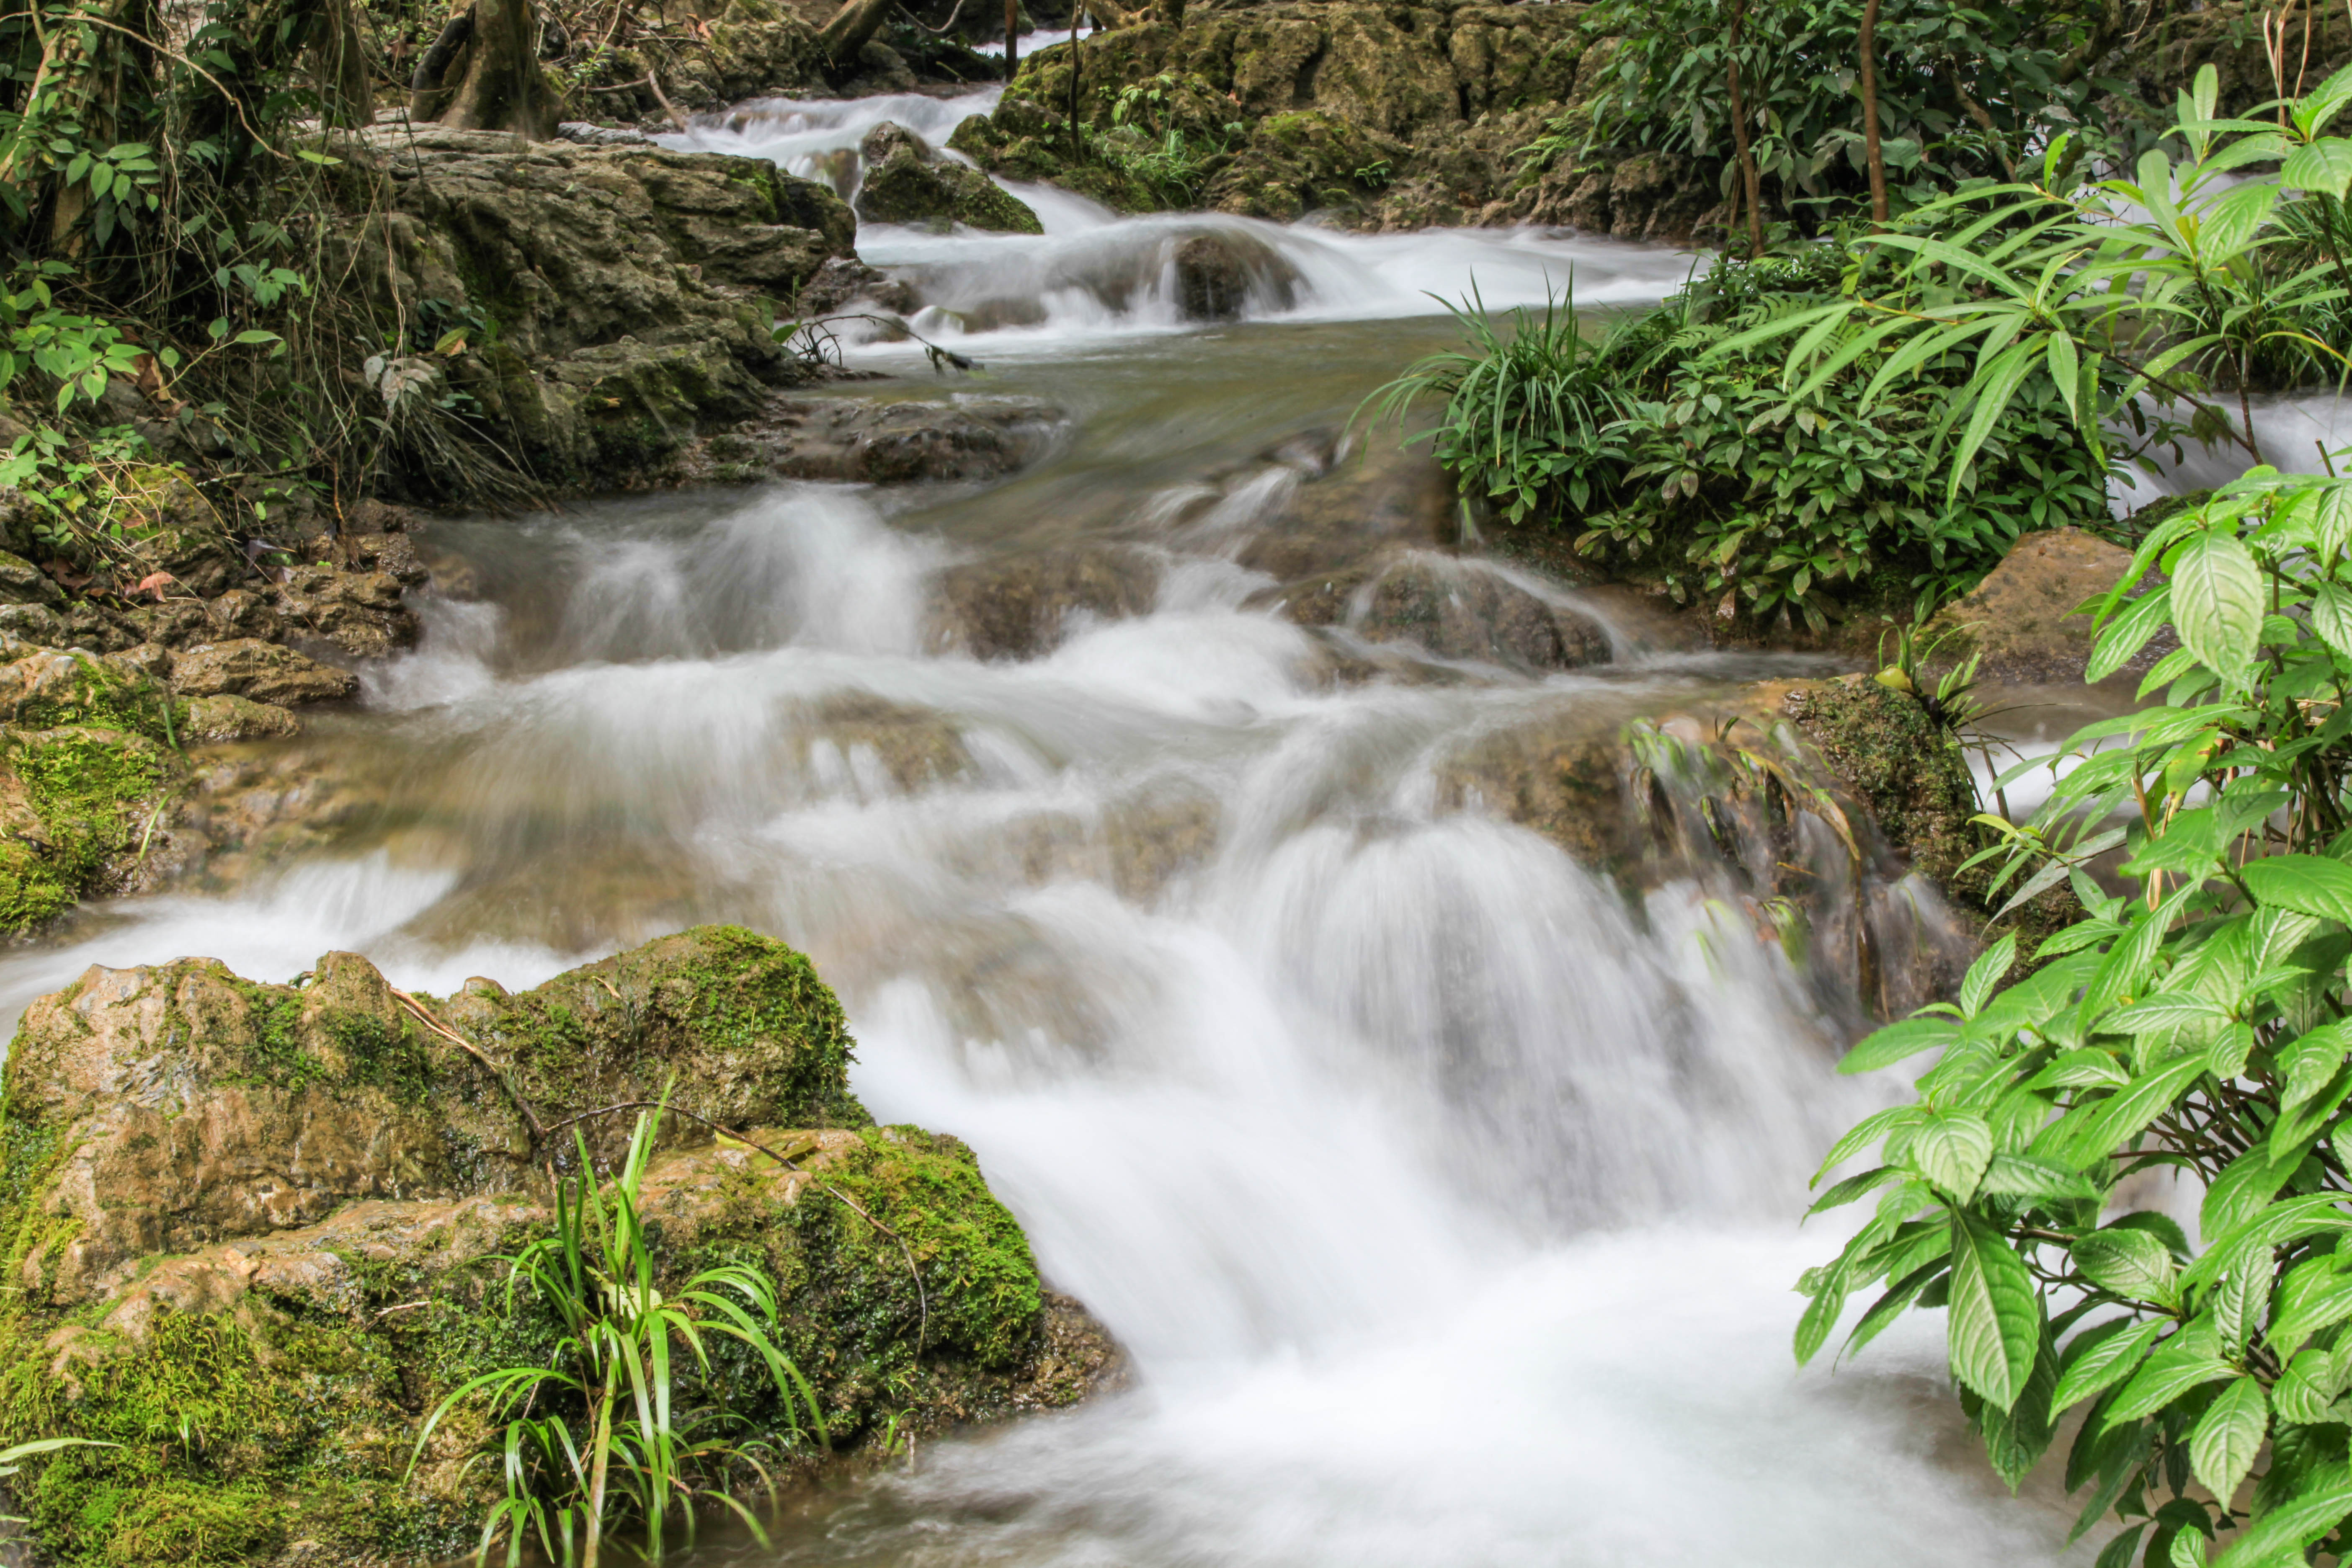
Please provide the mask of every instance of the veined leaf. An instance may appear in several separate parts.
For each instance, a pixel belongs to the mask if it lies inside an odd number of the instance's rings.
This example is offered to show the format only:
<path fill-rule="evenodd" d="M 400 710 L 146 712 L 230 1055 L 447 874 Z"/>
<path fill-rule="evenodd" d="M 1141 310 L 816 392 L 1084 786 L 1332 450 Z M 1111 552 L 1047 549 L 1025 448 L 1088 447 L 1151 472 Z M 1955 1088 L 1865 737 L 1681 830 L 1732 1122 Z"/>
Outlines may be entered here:
<path fill-rule="evenodd" d="M 2338 1022 L 2313 1027 L 2273 1049 L 2273 1058 L 2281 1085 L 2281 1110 L 2293 1110 L 2319 1093 L 2344 1063 L 2347 1051 L 2352 1051 L 2352 1023 Z"/>
<path fill-rule="evenodd" d="M 2115 673 L 2137 655 L 2169 619 L 2171 593 L 2168 583 L 2132 601 L 2123 612 L 2100 631 L 2085 667 L 2084 680 L 2095 683 Z"/>
<path fill-rule="evenodd" d="M 2168 993 L 2154 996 L 2108 1015 L 2100 1024 L 2103 1030 L 2137 1035 L 2165 1032 L 2198 1025 L 2215 1025 L 2229 1021 L 2230 1010 L 2210 997 L 2185 993 Z"/>
<path fill-rule="evenodd" d="M 2308 1425 L 2325 1420 L 2342 1389 L 2342 1383 L 2333 1368 L 2331 1356 L 2324 1351 L 2307 1350 L 2294 1354 L 2270 1394 L 2273 1408 L 2284 1421 Z"/>
<path fill-rule="evenodd" d="M 2077 1048 L 2062 1053 L 2029 1079 L 2025 1087 L 2031 1089 L 2055 1088 L 2120 1088 L 2131 1082 L 2130 1071 L 2106 1052 L 2089 1048 Z"/>
<path fill-rule="evenodd" d="M 2219 1338 L 2209 1321 L 2201 1320 L 2158 1346 L 2124 1386 L 2105 1413 L 2109 1426 L 2138 1419 L 2165 1405 L 2191 1388 L 2237 1375 L 2237 1371 L 2219 1357 Z"/>
<path fill-rule="evenodd" d="M 2262 902 L 2352 925 L 2352 867 L 2339 861 L 2309 855 L 2281 855 L 2250 861 L 2240 870 L 2249 890 Z"/>
<path fill-rule="evenodd" d="M 1964 1016 L 1974 1018 L 2002 977 L 2014 963 L 2018 942 L 2015 933 L 2010 933 L 1996 942 L 1972 963 L 1963 980 L 1959 994 L 1959 1007 Z"/>
<path fill-rule="evenodd" d="M 2251 1469 L 2269 1426 L 2269 1406 L 2259 1380 L 2250 1375 L 2240 1377 L 2221 1392 L 2193 1430 L 2189 1447 L 2192 1474 L 2218 1499 L 2226 1504 L 2236 1493 Z"/>
<path fill-rule="evenodd" d="M 1895 1106 L 1873 1113 L 1839 1138 L 1811 1181 L 1814 1185 L 1832 1169 L 1891 1133 L 1906 1129 L 1925 1119 L 1927 1112 L 1923 1107 L 1913 1104 Z"/>
<path fill-rule="evenodd" d="M 2061 1135 L 2060 1145 L 2042 1152 L 2063 1162 L 2080 1166 L 2126 1146 L 2209 1070 L 2209 1063 L 2202 1054 L 2194 1054 L 2179 1059 L 2140 1079 L 2095 1107 L 2083 1121 Z"/>
<path fill-rule="evenodd" d="M 2352 184 L 2352 140 L 2331 137 L 2312 142 L 2292 151 L 2283 162 L 2279 174 L 2282 184 L 2305 191 L 2322 193 L 2340 200 Z"/>
<path fill-rule="evenodd" d="M 1954 1378 L 2001 1410 L 2010 1410 L 2026 1385 L 2042 1339 L 2039 1298 L 2028 1268 L 1998 1229 L 1973 1213 L 1956 1210 L 1948 1345 Z"/>
<path fill-rule="evenodd" d="M 1982 1116 L 1969 1111 L 1932 1115 L 1915 1131 L 1904 1153 L 1904 1162 L 1958 1202 L 1965 1203 L 1975 1192 L 1992 1154 L 1993 1142 L 1990 1126 Z"/>
<path fill-rule="evenodd" d="M 2069 1347 L 2067 1362 L 2053 1398 L 2053 1411 L 2061 1411 L 2098 1394 L 2132 1374 L 2168 1323 L 2168 1319 L 2154 1318 L 2104 1334 L 2085 1346 L 2081 1340 Z"/>
<path fill-rule="evenodd" d="M 2290 1354 L 2311 1335 L 2352 1317 L 2352 1276 L 2340 1271 L 2338 1258 L 2331 1255 L 2306 1259 L 2290 1269 L 2277 1289 L 2273 1318 L 2264 1333 L 2273 1349 L 2282 1355 Z"/>
<path fill-rule="evenodd" d="M 2326 1534 L 2352 1510 L 2352 1479 L 2339 1473 L 2315 1478 L 2315 1485 L 2252 1522 L 2215 1563 L 2213 1568 L 2270 1568 L 2284 1557 L 2300 1563 L 2305 1548 Z"/>
<path fill-rule="evenodd" d="M 2264 606 L 2261 572 L 2252 554 L 2233 534 L 2211 531 L 2194 535 L 2174 563 L 2171 601 L 2175 626 L 2183 644 L 2194 651 L 2200 661 L 2231 682 L 2236 682 L 2256 651 Z"/>
<path fill-rule="evenodd" d="M 1959 1025 L 1948 1018 L 1931 1016 L 1903 1020 L 1874 1032 L 1855 1046 L 1838 1064 L 1838 1072 L 1847 1074 L 1874 1071 L 1927 1049 L 1949 1045 L 1959 1037 Z"/>
<path fill-rule="evenodd" d="M 2345 1194 L 2322 1192 L 2302 1195 L 2273 1203 L 2219 1239 L 2182 1275 L 2184 1286 L 2209 1283 L 2242 1247 L 2274 1247 L 2288 1240 L 2324 1231 L 2352 1229 L 2352 1216 L 2336 1205 L 2347 1200 Z"/>
<path fill-rule="evenodd" d="M 2161 1241 L 2144 1231 L 2134 1229 L 2102 1229 L 2075 1238 L 2070 1252 L 2076 1268 L 2094 1282 L 2119 1296 L 2169 1306 L 2178 1295 L 2175 1281 L 2178 1270 L 2171 1255 Z"/>
<path fill-rule="evenodd" d="M 2275 1170 L 2263 1159 L 2243 1158 L 2234 1161 L 2209 1188 L 2200 1211 L 2200 1225 L 2204 1236 L 2218 1237 L 2233 1232 L 2271 1203 L 2290 1173 L 2284 1170 Z"/>
<path fill-rule="evenodd" d="M 2100 1191 L 2086 1176 L 2070 1168 L 2022 1155 L 1997 1153 L 1990 1160 L 1977 1192 L 1980 1193 L 2057 1201 L 2097 1199 Z"/>

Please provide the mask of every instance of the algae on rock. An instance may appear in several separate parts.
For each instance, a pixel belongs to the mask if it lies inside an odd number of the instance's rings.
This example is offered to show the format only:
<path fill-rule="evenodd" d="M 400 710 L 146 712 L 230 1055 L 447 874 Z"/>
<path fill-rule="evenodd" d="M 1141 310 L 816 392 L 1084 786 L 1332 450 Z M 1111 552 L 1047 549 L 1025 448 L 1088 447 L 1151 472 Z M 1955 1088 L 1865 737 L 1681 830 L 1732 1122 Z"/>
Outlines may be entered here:
<path fill-rule="evenodd" d="M 559 1329 L 527 1295 L 508 1299 L 495 1257 L 549 1229 L 548 1172 L 576 1163 L 568 1138 L 539 1135 L 574 1118 L 600 1165 L 625 1143 L 631 1103 L 671 1093 L 677 1108 L 645 1181 L 642 1206 L 664 1270 L 745 1262 L 775 1281 L 785 1343 L 824 1408 L 835 1451 L 853 1449 L 891 1419 L 919 1429 L 1071 1402 L 1114 1369 L 1116 1352 L 1076 1304 L 1045 1291 L 1020 1228 L 990 1194 L 970 1151 L 950 1137 L 873 1125 L 846 1087 L 851 1045 L 837 1002 L 796 951 L 739 928 L 705 927 L 670 936 L 515 994 L 482 979 L 424 1007 L 472 1052 L 419 1019 L 363 958 L 331 953 L 295 985 L 256 984 L 207 960 L 89 973 L 29 1008 L 5 1066 L 0 1143 L 0 1442 L 69 1434 L 122 1445 L 63 1450 L 41 1461 L 14 1498 L 37 1548 L 61 1565 L 418 1561 L 470 1548 L 492 1476 L 466 1463 L 488 1436 L 482 1415 L 462 1405 L 405 1476 L 420 1417 L 477 1371 L 543 1358 Z M 731 1401 L 795 1469 L 824 1461 L 767 1390 Z M 719 1138 L 698 1117 L 743 1133 Z"/>

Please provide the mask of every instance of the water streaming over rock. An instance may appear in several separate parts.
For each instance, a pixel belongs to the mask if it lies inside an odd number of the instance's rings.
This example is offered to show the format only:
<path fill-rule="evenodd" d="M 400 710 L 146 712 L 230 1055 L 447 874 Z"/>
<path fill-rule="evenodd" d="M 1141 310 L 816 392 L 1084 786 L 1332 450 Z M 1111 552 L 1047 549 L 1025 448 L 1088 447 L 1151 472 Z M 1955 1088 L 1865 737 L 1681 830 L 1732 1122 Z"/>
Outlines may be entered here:
<path fill-rule="evenodd" d="M 1443 802 L 1445 761 L 1496 729 L 1564 711 L 1604 728 L 1763 669 L 1756 661 L 1647 656 L 1617 626 L 1614 663 L 1549 674 L 1402 651 L 1378 664 L 1349 627 L 1302 627 L 1262 607 L 1277 575 L 1249 563 L 1325 479 L 1349 409 L 1409 353 L 1445 339 L 1416 288 L 1537 300 L 1575 271 L 1627 299 L 1672 285 L 1683 258 L 1539 236 L 1343 237 L 1211 219 L 1070 220 L 1039 240 L 868 234 L 867 250 L 941 292 L 1028 294 L 1043 315 L 992 338 L 1011 384 L 1068 407 L 1076 434 L 1041 468 L 992 490 L 898 494 L 817 485 L 635 500 L 537 520 L 439 524 L 428 541 L 478 592 L 427 604 L 425 647 L 368 671 L 364 710 L 301 743 L 375 759 L 392 781 L 367 826 L 241 889 L 123 904 L 74 942 L 0 963 L 10 1007 L 81 968 L 204 952 L 257 977 L 289 977 L 330 946 L 364 950 L 400 984 L 445 990 L 478 972 L 517 986 L 665 928 L 735 919 L 804 945 L 845 998 L 860 1044 L 856 1086 L 877 1112 L 961 1134 L 1027 1226 L 1046 1272 L 1108 1321 L 1135 1356 L 1139 1388 L 1093 1409 L 923 1449 L 917 1464 L 797 1505 L 769 1550 L 722 1539 L 701 1561 L 980 1565 L 1969 1564 L 2052 1559 L 2061 1515 L 1979 1483 L 1948 1414 L 1933 1323 L 1888 1335 L 1861 1369 L 1797 1374 L 1787 1358 L 1795 1273 L 1834 1244 L 1792 1228 L 1811 1161 L 1872 1092 L 1832 1077 L 1835 1028 L 1776 945 L 1701 881 L 1625 889 L 1522 826 Z M 945 574 L 1079 542 L 1147 552 L 1156 585 L 1134 614 L 1071 610 L 1034 658 L 985 663 L 940 634 Z M 1281 318 L 1190 335 L 1100 282 L 1180 228 L 1207 223 L 1252 236 L 1295 266 L 1302 289 Z M 800 159 L 913 108 L 869 101 L 729 133 Z M 1094 306 L 1055 302 L 1065 275 Z"/>

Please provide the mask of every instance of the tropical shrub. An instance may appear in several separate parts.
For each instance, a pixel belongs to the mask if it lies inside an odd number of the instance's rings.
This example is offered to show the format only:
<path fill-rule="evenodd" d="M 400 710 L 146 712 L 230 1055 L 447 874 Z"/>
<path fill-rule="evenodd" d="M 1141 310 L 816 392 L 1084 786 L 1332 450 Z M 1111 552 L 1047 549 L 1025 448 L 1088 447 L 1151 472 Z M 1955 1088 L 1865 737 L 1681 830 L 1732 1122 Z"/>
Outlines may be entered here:
<path fill-rule="evenodd" d="M 1874 406 L 1859 399 L 1875 364 L 1861 356 L 1792 393 L 1777 353 L 1724 351 L 1737 338 L 1770 342 L 1769 323 L 1814 315 L 1858 286 L 1868 258 L 1850 247 L 1823 245 L 1750 262 L 1728 257 L 1654 311 L 1605 327 L 1580 329 L 1572 305 L 1512 313 L 1507 332 L 1474 300 L 1455 310 L 1468 347 L 1423 360 L 1383 391 L 1384 407 L 1400 415 L 1417 397 L 1443 398 L 1444 413 L 1426 437 L 1466 495 L 1484 500 L 1504 522 L 1572 529 L 1576 549 L 1625 574 L 1652 575 L 1675 600 L 1824 626 L 1844 596 L 1882 591 L 1890 577 L 1903 593 L 1931 603 L 1964 590 L 1997 563 L 2021 531 L 2105 514 L 2105 457 L 2079 442 L 2066 396 L 2046 376 L 2028 385 L 1961 496 L 1948 499 L 1936 475 L 1969 365 L 1953 354 Z"/>
<path fill-rule="evenodd" d="M 2098 1561 L 2201 1565 L 2212 1542 L 2233 1568 L 2302 1562 L 2352 1548 L 2352 481 L 2256 470 L 2154 529 L 2098 613 L 2090 678 L 2110 675 L 2168 626 L 2180 642 L 2143 681 L 2161 704 L 2081 730 L 2050 767 L 2059 773 L 2050 802 L 2025 825 L 2000 825 L 2020 896 L 2070 880 L 2087 913 L 2040 944 L 2025 978 L 2009 984 L 2019 943 L 2005 936 L 1971 968 L 1958 999 L 1875 1032 L 1849 1052 L 1842 1071 L 1877 1071 L 1935 1052 L 1912 1100 L 1869 1117 L 1836 1143 L 1823 1171 L 1875 1149 L 1878 1162 L 1829 1188 L 1814 1213 L 1872 1200 L 1874 1210 L 1834 1260 L 1806 1274 L 1798 1358 L 1821 1351 L 1853 1292 L 1876 1292 L 1843 1344 L 1857 1352 L 1907 1307 L 1947 1309 L 1951 1373 L 1993 1468 L 2014 1487 L 2077 1415 L 2063 1483 L 2085 1494 L 2077 1535 L 2112 1511 L 2126 1522 Z M 2126 893 L 2115 895 L 2087 874 L 2092 857 L 2120 847 Z M 2197 1205 L 2198 1244 L 2160 1204 L 2168 1174 L 2181 1203 Z M 2169 581 L 2135 593 L 2150 567 Z"/>
<path fill-rule="evenodd" d="M 691 1537 L 696 1505 L 710 1501 L 730 1509 L 764 1542 L 758 1520 L 731 1495 L 731 1486 L 766 1474 L 754 1445 L 736 1440 L 744 1420 L 730 1408 L 723 1342 L 741 1347 L 753 1373 L 770 1383 L 791 1436 L 798 1438 L 802 1410 L 820 1443 L 826 1432 L 814 1390 L 778 1346 L 777 1294 L 764 1272 L 742 1263 L 719 1263 L 679 1282 L 662 1279 L 638 1204 L 663 1112 L 639 1113 L 623 1164 L 609 1182 L 599 1180 L 575 1129 L 579 1173 L 556 1186 L 554 1230 L 505 1258 L 509 1314 L 533 1300 L 561 1329 L 547 1362 L 496 1368 L 467 1380 L 429 1415 L 415 1441 L 417 1458 L 453 1409 L 479 1400 L 496 1425 L 496 1441 L 471 1462 L 494 1465 L 504 1491 L 483 1522 L 478 1562 L 504 1539 L 509 1568 L 520 1563 L 530 1546 L 563 1568 L 596 1568 L 605 1537 L 624 1523 L 643 1529 L 643 1556 L 658 1560 L 673 1514 Z"/>
<path fill-rule="evenodd" d="M 1643 147 L 1689 156 L 1717 174 L 1728 198 L 1735 180 L 1730 71 L 1736 63 L 1753 158 L 1769 201 L 1815 229 L 1866 201 L 1862 101 L 1856 90 L 1862 0 L 1606 0 L 1586 18 L 1590 36 L 1620 39 L 1588 102 L 1554 120 L 1524 154 L 1534 172 L 1598 146 Z M 1967 179 L 2002 176 L 2037 142 L 2085 113 L 2093 89 L 2081 67 L 2100 38 L 2097 12 L 2045 3 L 1977 6 L 1943 0 L 1911 0 L 1885 7 L 1875 27 L 1882 147 L 1897 207 L 1927 201 Z"/>

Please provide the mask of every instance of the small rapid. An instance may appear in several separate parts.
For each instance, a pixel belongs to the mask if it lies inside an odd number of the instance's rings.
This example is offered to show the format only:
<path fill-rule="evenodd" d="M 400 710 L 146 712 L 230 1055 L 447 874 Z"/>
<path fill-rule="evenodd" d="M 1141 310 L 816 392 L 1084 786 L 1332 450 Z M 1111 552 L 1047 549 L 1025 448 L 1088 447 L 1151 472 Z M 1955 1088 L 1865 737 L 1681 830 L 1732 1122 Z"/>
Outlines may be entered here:
<path fill-rule="evenodd" d="M 867 230 L 860 246 L 991 350 L 998 387 L 1054 396 L 1075 432 L 1034 469 L 982 492 L 792 484 L 599 503 L 561 516 L 437 522 L 426 539 L 465 595 L 428 600 L 423 646 L 365 670 L 363 703 L 299 743 L 382 782 L 375 807 L 335 838 L 239 887 L 118 903 L 63 944 L 0 959 L 0 1002 L 12 1013 L 85 967 L 207 953 L 256 978 L 289 979 L 332 946 L 363 951 L 398 984 L 445 993 L 478 973 L 514 987 L 690 922 L 737 921 L 803 946 L 842 995 L 858 1042 L 854 1087 L 877 1113 L 962 1136 L 1028 1232 L 1045 1273 L 1107 1322 L 1134 1359 L 1136 1388 L 1066 1415 L 923 1446 L 911 1463 L 794 1500 L 767 1548 L 720 1531 L 687 1561 L 945 1568 L 1507 1568 L 1631 1564 L 1972 1565 L 2059 1560 L 2067 1512 L 2047 1496 L 2015 1503 L 1979 1478 L 1949 1404 L 1937 1321 L 1905 1322 L 1850 1369 L 1791 1366 L 1795 1275 L 1834 1249 L 1833 1231 L 1795 1231 L 1812 1161 L 1876 1090 L 1832 1075 L 1841 1024 L 1725 889 L 1689 877 L 1624 886 L 1445 783 L 1453 758 L 1512 726 L 1564 715 L 1595 731 L 1791 667 L 1758 658 L 1652 655 L 1613 624 L 1614 663 L 1554 674 L 1365 648 L 1272 613 L 1250 548 L 1307 533 L 1292 502 L 1351 447 L 1349 417 L 1381 378 L 1452 334 L 1424 291 L 1538 304 L 1576 277 L 1579 302 L 1653 298 L 1681 280 L 1687 257 L 1536 233 L 1358 237 L 1213 217 L 1119 219 L 1049 204 L 1042 239 Z M 1132 615 L 1072 612 L 1034 658 L 982 660 L 942 634 L 942 584 L 952 572 L 1109 542 L 1150 560 L 1156 585 Z M 1207 331 L 1161 314 L 1150 261 L 1178 235 L 1212 230 L 1260 244 L 1295 271 L 1294 295 Z M 899 115 L 929 136 L 964 100 L 754 106 L 694 134 L 801 166 Z M 1318 524 L 1349 538 L 1402 500 L 1384 491 Z M 982 327 L 981 298 L 1026 299 L 1034 317 Z M 904 349 L 853 347 L 862 367 L 904 370 Z"/>

